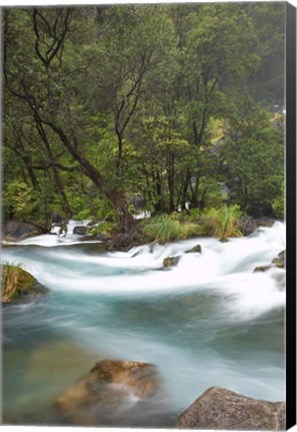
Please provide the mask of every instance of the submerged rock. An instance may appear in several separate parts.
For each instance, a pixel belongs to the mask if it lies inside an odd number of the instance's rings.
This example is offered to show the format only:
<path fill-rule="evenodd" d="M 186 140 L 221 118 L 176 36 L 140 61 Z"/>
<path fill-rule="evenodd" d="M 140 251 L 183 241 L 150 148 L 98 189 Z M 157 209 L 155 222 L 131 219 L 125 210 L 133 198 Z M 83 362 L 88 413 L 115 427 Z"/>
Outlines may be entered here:
<path fill-rule="evenodd" d="M 68 420 L 76 424 L 87 425 L 102 425 L 111 421 L 116 411 L 129 408 L 129 404 L 147 400 L 155 395 L 158 387 L 157 375 L 155 366 L 151 364 L 140 362 L 108 360 L 103 360 L 95 365 L 88 374 L 81 379 L 58 398 L 55 404 L 55 408 Z"/>
<path fill-rule="evenodd" d="M 38 228 L 32 224 L 24 222 L 16 221 L 11 221 L 13 220 L 6 222 L 3 227 L 3 239 L 7 241 L 13 241 L 17 242 L 26 239 L 26 238 L 42 234 L 43 232 L 41 228 Z"/>
<path fill-rule="evenodd" d="M 202 251 L 201 245 L 198 244 L 191 249 L 186 251 L 185 253 L 201 253 Z"/>
<path fill-rule="evenodd" d="M 175 256 L 177 257 L 168 257 L 164 258 L 163 263 L 164 268 L 168 268 L 170 267 L 177 266 L 178 263 L 181 257 L 179 256 Z"/>
<path fill-rule="evenodd" d="M 31 274 L 19 267 L 15 266 L 7 265 L 2 265 L 1 284 L 1 299 L 2 303 L 9 303 L 14 301 L 18 301 L 30 297 L 34 297 L 39 294 L 47 292 L 46 288 L 43 287 Z"/>
<path fill-rule="evenodd" d="M 189 408 L 180 415 L 175 426 L 177 428 L 218 429 L 253 430 L 285 430 L 286 426 L 285 421 L 286 407 L 284 402 L 270 402 L 261 400 L 257 400 L 234 392 L 224 388 L 216 387 L 212 387 L 208 389 L 197 399 L 193 403 Z"/>

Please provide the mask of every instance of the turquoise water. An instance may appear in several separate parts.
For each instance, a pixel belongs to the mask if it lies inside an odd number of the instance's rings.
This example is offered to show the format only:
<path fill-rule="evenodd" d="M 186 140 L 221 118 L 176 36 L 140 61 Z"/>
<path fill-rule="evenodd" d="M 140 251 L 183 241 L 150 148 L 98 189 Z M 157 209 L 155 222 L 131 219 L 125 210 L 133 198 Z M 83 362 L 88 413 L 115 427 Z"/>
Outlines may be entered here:
<path fill-rule="evenodd" d="M 285 399 L 284 340 L 284 313 L 285 303 L 284 270 L 274 269 L 264 273 L 252 273 L 255 266 L 267 264 L 284 248 L 285 226 L 278 221 L 272 228 L 262 228 L 256 236 L 221 243 L 213 239 L 195 239 L 163 245 L 137 247 L 127 253 L 110 253 L 100 250 L 100 245 L 90 244 L 80 245 L 78 236 L 69 236 L 64 242 L 52 236 L 40 236 L 3 249 L 3 262 L 20 263 L 50 290 L 47 296 L 36 298 L 33 302 L 6 306 L 2 309 L 3 343 L 3 410 L 4 422 L 12 424 L 64 424 L 52 407 L 57 397 L 79 378 L 90 370 L 96 362 L 106 358 L 149 362 L 158 366 L 161 388 L 157 402 L 145 410 L 129 410 L 124 420 L 120 417 L 119 424 L 135 426 L 170 427 L 181 412 L 210 386 L 222 386 L 251 397 L 275 401 Z M 164 256 L 182 255 L 178 266 L 169 270 L 161 269 Z M 202 245 L 202 254 L 184 254 L 197 243 Z"/>

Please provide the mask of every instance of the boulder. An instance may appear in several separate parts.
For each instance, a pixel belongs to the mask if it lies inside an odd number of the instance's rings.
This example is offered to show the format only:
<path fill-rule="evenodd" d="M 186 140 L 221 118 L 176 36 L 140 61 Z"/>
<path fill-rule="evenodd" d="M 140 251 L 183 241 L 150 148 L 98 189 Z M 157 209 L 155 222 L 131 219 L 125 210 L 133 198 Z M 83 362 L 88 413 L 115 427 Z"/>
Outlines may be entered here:
<path fill-rule="evenodd" d="M 96 364 L 87 375 L 83 377 L 56 400 L 55 407 L 59 413 L 69 420 L 77 424 L 96 425 L 101 425 L 111 420 L 115 415 L 115 410 L 127 408 L 127 401 L 146 401 L 153 397 L 156 393 L 158 381 L 155 366 L 151 364 L 141 362 L 108 360 L 103 360 Z"/>
<path fill-rule="evenodd" d="M 201 245 L 198 244 L 191 249 L 186 251 L 185 253 L 201 253 L 202 251 Z"/>
<path fill-rule="evenodd" d="M 257 229 L 257 225 L 256 224 L 255 219 L 250 216 L 244 216 L 240 218 L 238 222 L 238 227 L 245 237 L 251 234 Z"/>
<path fill-rule="evenodd" d="M 266 227 L 272 227 L 275 222 L 275 220 L 269 217 L 263 216 L 264 217 L 256 218 L 255 220 L 256 226 L 259 227 L 261 226 Z"/>
<path fill-rule="evenodd" d="M 285 250 L 281 252 L 280 252 L 277 257 L 272 260 L 272 262 L 276 267 L 284 269 L 285 267 Z"/>
<path fill-rule="evenodd" d="M 286 430 L 286 425 L 285 417 L 286 415 L 286 407 L 284 402 L 272 402 L 254 399 L 234 392 L 224 388 L 216 387 L 212 387 L 208 389 L 197 399 L 193 403 L 189 408 L 180 415 L 175 426 L 177 428 L 214 429 L 253 430 Z"/>
<path fill-rule="evenodd" d="M 1 275 L 1 303 L 7 303 L 14 302 L 33 297 L 41 293 L 45 293 L 47 291 L 31 274 L 19 267 L 15 266 L 7 265 L 3 265 Z"/>
<path fill-rule="evenodd" d="M 42 234 L 42 229 L 37 227 L 32 224 L 24 222 L 16 221 L 12 221 L 12 220 L 5 223 L 4 222 L 3 231 L 3 239 L 9 241 L 13 241 L 17 242 L 26 239 L 26 238 Z"/>
<path fill-rule="evenodd" d="M 83 226 L 75 226 L 73 230 L 73 234 L 82 235 L 86 235 L 88 228 L 89 227 Z"/>
<path fill-rule="evenodd" d="M 163 263 L 164 268 L 167 268 L 172 267 L 177 265 L 181 257 L 179 256 L 175 256 L 177 257 L 168 257 L 164 258 Z"/>

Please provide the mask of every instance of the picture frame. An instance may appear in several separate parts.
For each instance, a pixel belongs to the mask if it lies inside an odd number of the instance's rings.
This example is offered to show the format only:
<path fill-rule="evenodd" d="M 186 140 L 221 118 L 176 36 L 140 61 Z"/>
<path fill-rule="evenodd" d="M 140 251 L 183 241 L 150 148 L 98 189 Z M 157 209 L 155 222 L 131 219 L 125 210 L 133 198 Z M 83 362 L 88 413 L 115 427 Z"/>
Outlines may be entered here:
<path fill-rule="evenodd" d="M 233 55 L 236 52 L 239 58 L 240 51 L 238 34 L 229 40 L 234 45 L 234 52 L 226 50 L 226 59 L 230 55 L 229 63 L 222 59 L 222 65 L 227 69 L 218 78 L 220 85 L 216 87 L 216 75 L 206 83 L 204 96 L 194 89 L 194 80 L 205 76 L 202 60 L 201 73 L 193 68 L 191 77 L 186 67 L 190 68 L 191 63 L 189 57 L 197 54 L 197 59 L 202 59 L 199 43 L 195 43 L 200 38 L 214 37 L 217 43 L 222 43 L 214 30 L 215 37 L 209 30 L 214 25 L 212 7 L 223 5 L 217 15 L 222 17 L 217 23 L 224 30 L 224 18 L 229 25 L 240 26 L 240 19 L 232 15 L 232 2 L 176 2 L 176 10 L 186 12 L 170 16 L 176 27 L 189 14 L 179 29 L 188 44 L 180 49 L 184 56 L 175 53 L 174 37 L 171 33 L 172 23 L 169 25 L 165 19 L 161 27 L 159 19 L 164 12 L 150 15 L 150 10 L 166 4 L 158 1 L 157 4 L 138 4 L 138 8 L 147 7 L 150 25 L 141 33 L 141 28 L 145 27 L 144 17 L 133 15 L 137 2 L 113 5 L 113 3 L 103 6 L 97 2 L 94 5 L 80 5 L 74 1 L 69 7 L 82 11 L 89 6 L 92 16 L 86 13 L 83 19 L 78 13 L 73 22 L 78 36 L 72 33 L 71 52 L 76 61 L 70 59 L 64 51 L 64 35 L 59 46 L 58 39 L 63 33 L 54 33 L 59 28 L 59 16 L 63 17 L 66 2 L 55 6 L 48 2 L 48 11 L 62 10 L 61 15 L 57 14 L 56 25 L 51 15 L 41 14 L 35 6 L 26 5 L 24 8 L 19 5 L 2 5 L 2 37 L 7 45 L 4 46 L 3 68 L 4 67 L 3 87 L 2 87 L 2 156 L 3 156 L 2 182 L 2 266 L 16 265 L 30 271 L 52 295 L 52 300 L 39 303 L 39 293 L 36 304 L 29 299 L 29 316 L 23 318 L 22 305 L 15 307 L 8 299 L 6 306 L 2 305 L 2 427 L 23 425 L 46 426 L 96 427 L 96 428 L 117 427 L 124 428 L 195 428 L 196 430 L 233 430 L 235 424 L 249 430 L 254 426 L 256 430 L 266 430 L 265 426 L 255 427 L 258 425 L 271 425 L 272 423 L 265 423 L 265 414 L 257 424 L 258 419 L 249 423 L 245 416 L 253 406 L 265 412 L 270 402 L 285 403 L 285 420 L 282 411 L 283 405 L 278 405 L 276 411 L 278 428 L 282 430 L 285 421 L 285 430 L 293 428 L 296 423 L 296 7 L 288 2 L 233 2 L 234 6 L 245 3 L 245 12 L 250 4 L 267 4 L 267 16 L 269 21 L 269 11 L 277 4 L 283 5 L 284 33 L 283 57 L 280 61 L 284 64 L 283 97 L 285 99 L 282 109 L 275 108 L 274 126 L 279 117 L 284 127 L 284 150 L 285 150 L 284 182 L 285 181 L 285 305 L 282 300 L 270 309 L 265 302 L 270 298 L 263 298 L 263 310 L 258 315 L 255 312 L 259 306 L 253 297 L 241 297 L 242 288 L 240 288 L 240 294 L 231 281 L 236 280 L 236 274 L 258 272 L 260 287 L 262 279 L 264 284 L 275 270 L 276 280 L 280 272 L 275 260 L 280 258 L 270 256 L 265 247 L 260 265 L 253 268 L 243 261 L 225 286 L 219 270 L 207 270 L 211 274 L 214 271 L 217 279 L 213 296 L 204 292 L 198 295 L 197 286 L 200 286 L 191 259 L 204 279 L 203 265 L 200 268 L 197 260 L 204 250 L 214 255 L 219 250 L 225 253 L 238 241 L 234 233 L 215 235 L 209 226 L 210 214 L 205 211 L 220 206 L 229 209 L 240 200 L 241 209 L 244 205 L 235 183 L 240 177 L 236 170 L 229 167 L 232 165 L 232 153 L 237 164 L 243 163 L 243 157 L 236 159 L 233 146 L 235 141 L 239 152 L 244 139 L 236 141 L 229 125 L 239 125 L 239 105 L 241 102 L 243 119 L 249 118 L 244 111 L 244 98 L 240 100 L 240 91 L 235 98 L 237 74 L 241 74 L 240 67 L 253 67 L 252 62 L 261 64 L 261 59 L 250 56 L 250 65 L 247 63 L 248 53 L 245 55 L 242 50 L 242 64 L 235 73 L 236 65 Z M 111 240 L 108 237 L 95 239 L 95 229 L 91 232 L 93 236 L 88 244 L 89 237 L 83 246 L 79 236 L 90 233 L 83 217 L 86 201 L 79 203 L 77 191 L 88 190 L 87 196 L 96 203 L 94 206 L 102 206 L 105 219 L 111 208 L 103 200 L 114 200 L 113 211 L 121 215 L 126 211 L 115 193 L 125 190 L 125 200 L 129 200 L 130 208 L 136 209 L 135 219 L 145 216 L 144 221 L 147 220 L 146 237 L 127 241 L 126 228 L 131 227 L 124 217 L 116 222 L 112 217 L 106 221 L 114 228 L 115 223 L 119 223 L 120 229 Z M 39 223 L 42 205 L 51 209 L 47 214 L 51 218 L 57 213 L 57 218 L 63 206 L 63 193 L 82 222 L 74 224 L 70 216 L 57 222 L 50 218 L 51 225 L 49 230 L 36 239 L 30 233 L 27 239 L 14 238 L 14 228 L 7 228 L 9 220 L 14 221 L 19 216 L 22 222 L 36 217 Z M 186 145 L 197 140 L 197 132 L 186 133 L 191 118 L 198 122 L 204 141 L 198 142 L 202 149 L 197 160 L 197 173 L 192 174 L 187 183 L 188 200 L 196 185 L 196 199 L 188 206 L 178 197 L 178 187 L 182 195 L 181 180 L 185 167 L 191 166 L 194 157 Z M 80 408 L 86 403 L 80 401 L 68 407 L 68 400 L 75 399 L 82 385 L 85 388 L 104 385 L 104 396 L 100 395 L 94 406 L 87 412 Z M 157 53 L 160 50 L 156 61 L 160 65 L 155 70 L 153 65 L 135 61 L 132 67 L 124 62 L 121 68 L 117 68 L 118 60 L 127 56 L 130 62 L 134 61 L 138 48 L 153 46 Z M 79 63 L 79 56 L 82 55 L 76 48 L 82 40 L 86 48 L 83 54 L 86 64 L 94 64 L 94 69 L 87 73 L 87 81 L 79 83 L 78 78 L 83 79 L 80 70 L 71 82 L 63 68 L 68 67 L 71 74 L 75 69 L 75 61 Z M 177 108 L 160 108 L 163 101 L 173 88 L 167 88 L 167 72 L 183 80 L 186 75 L 185 85 L 181 85 L 181 95 L 176 92 L 174 102 Z M 270 97 L 273 101 L 275 87 L 268 85 L 272 68 L 263 69 L 267 73 L 267 84 L 263 76 L 253 96 L 259 104 Z M 195 234 L 173 234 L 173 237 L 163 238 L 155 230 L 162 226 L 162 223 L 172 223 L 172 226 L 188 224 Z M 145 405 L 145 400 L 150 398 L 145 389 L 155 386 L 155 364 L 159 368 L 159 372 L 165 384 L 154 403 Z M 279 328 L 284 325 L 283 343 L 285 347 L 283 373 L 286 375 L 283 383 L 284 398 L 270 398 L 268 388 L 271 388 L 271 394 L 280 394 L 282 368 Z M 80 306 L 92 311 L 92 323 L 88 312 L 84 318 L 84 313 L 81 314 L 81 319 L 76 321 L 77 333 L 74 330 L 69 338 L 61 329 L 72 326 L 67 314 L 79 316 Z M 48 414 L 37 412 L 38 398 L 45 398 L 42 386 L 53 385 L 53 391 L 44 406 L 49 406 Z M 98 349 L 90 348 L 92 334 L 102 337 L 105 345 L 102 356 Z M 208 198 L 207 191 L 213 184 L 211 181 L 222 186 L 221 195 L 227 190 L 227 197 L 224 202 L 216 194 L 217 190 Z M 206 93 L 213 86 L 217 93 L 211 94 L 211 114 L 205 114 L 207 127 L 202 128 L 204 112 L 208 110 Z M 83 20 L 92 19 L 99 26 L 96 31 L 91 28 L 89 36 L 93 43 L 88 47 L 88 41 L 85 35 L 88 29 Z M 190 387 L 199 381 L 195 375 L 194 361 L 201 367 L 197 367 L 197 373 L 202 372 L 201 382 L 208 383 L 202 392 L 202 383 L 196 392 Z M 217 302 L 221 295 L 223 300 L 213 317 L 216 324 L 214 327 L 204 311 L 217 307 Z M 271 229 L 261 225 L 255 226 L 250 239 L 260 237 Z M 259 218 L 266 216 L 264 204 L 261 209 L 261 200 L 255 195 L 255 202 L 259 204 L 245 208 L 257 213 L 255 207 L 259 206 Z M 256 368 L 250 370 L 251 380 L 259 384 L 259 390 L 253 391 L 253 386 L 248 383 L 248 367 L 244 355 Z M 205 332 L 214 343 L 194 341 L 194 330 L 186 330 L 194 326 L 202 340 Z M 110 58 L 112 67 L 103 67 L 93 59 L 100 54 L 104 59 Z M 252 120 L 255 129 L 262 122 L 267 125 L 268 112 Z M 222 427 L 217 425 L 214 414 L 203 417 L 206 404 L 221 419 Z M 250 137 L 246 148 L 243 145 L 242 156 L 253 145 L 253 140 L 259 140 L 260 149 L 261 134 Z M 35 177 L 41 192 L 38 199 L 36 193 L 32 202 L 30 196 Z M 114 299 L 109 293 L 109 285 L 105 285 L 112 268 L 115 271 L 114 281 L 109 280 L 115 295 Z M 22 50 L 35 49 L 35 63 L 30 58 L 24 60 Z M 187 403 L 179 402 L 172 411 L 166 390 L 176 403 L 179 394 Z M 271 384 L 265 375 L 270 366 L 277 371 L 277 380 L 274 381 L 271 373 Z M 24 11 L 10 20 L 3 18 L 7 10 Z M 174 333 L 180 346 L 178 348 L 174 339 L 170 343 L 166 341 L 165 331 Z M 88 182 L 90 181 L 104 191 L 99 199 Z M 58 114 L 73 126 L 61 130 Z M 153 162 L 160 165 L 160 172 L 150 173 L 147 168 Z M 186 382 L 191 396 L 188 395 L 182 380 L 168 378 L 170 370 L 173 377 L 181 376 Z M 71 172 L 76 164 L 82 167 L 76 181 Z M 63 261 L 65 274 L 69 274 L 69 280 L 62 274 L 54 275 Z M 26 328 L 29 333 L 33 327 L 31 338 L 28 337 L 28 349 L 23 343 Z M 20 408 L 20 421 L 13 406 L 22 407 L 22 397 L 27 408 L 23 410 Z M 261 24 L 268 22 L 261 15 L 255 29 L 260 34 Z M 242 351 L 237 365 L 232 356 L 236 358 L 236 342 Z M 86 137 L 90 140 L 89 148 L 75 141 Z M 147 293 L 153 283 L 156 283 L 156 293 L 150 298 Z M 120 318 L 117 325 L 109 317 L 108 326 L 101 316 Z M 233 117 L 228 99 L 234 96 L 235 106 Z M 108 243 L 110 249 L 98 250 L 96 244 Z M 41 367 L 48 362 L 48 372 L 53 367 L 53 378 L 47 377 L 46 367 Z M 276 281 L 270 295 L 282 290 Z M 142 404 L 149 412 L 138 419 Z M 140 376 L 140 390 L 134 392 L 133 386 Z M 270 169 L 265 171 L 265 164 L 263 165 L 263 176 L 267 175 L 268 183 L 271 175 Z M 79 264 L 89 262 L 82 274 L 79 273 Z M 156 213 L 158 227 L 148 223 Z M 132 12 L 122 19 L 121 11 L 130 8 Z M 249 304 L 249 311 L 241 310 L 242 318 L 238 312 L 242 305 Z M 29 154 L 32 162 L 33 176 L 30 178 L 30 162 L 25 158 Z M 239 256 L 247 243 L 241 243 L 241 248 L 234 249 Z M 175 299 L 169 289 L 176 286 L 178 294 Z M 119 48 L 113 52 L 113 44 L 116 43 L 122 46 L 122 57 Z M 51 61 L 57 61 L 57 70 L 51 71 Z M 246 78 L 246 85 L 248 89 L 252 88 L 252 79 Z M 106 397 L 107 403 L 103 408 L 97 402 Z M 98 172 L 102 169 L 104 175 L 98 175 L 91 170 L 95 165 Z M 255 349 L 253 361 L 250 350 L 243 343 L 251 344 L 251 350 Z M 64 392 L 61 385 L 54 384 L 65 377 Z M 260 356 L 267 359 L 267 371 L 261 362 Z M 142 299 L 138 292 L 140 285 L 146 293 Z M 30 205 L 35 199 L 38 204 L 30 213 Z M 169 49 L 163 49 L 162 43 L 170 45 L 170 53 L 166 61 Z M 106 32 L 103 37 L 98 30 L 101 24 Z M 147 207 L 136 207 L 143 198 Z M 230 376 L 230 385 L 224 379 L 224 367 L 227 376 Z M 119 411 L 114 408 L 117 398 L 120 398 Z M 242 33 L 249 37 L 247 27 L 242 26 Z M 64 251 L 54 259 L 51 252 Z M 230 407 L 233 402 L 237 406 L 235 415 Z M 22 355 L 29 366 L 20 365 Z M 32 405 L 26 391 L 33 392 Z M 242 277 L 240 284 L 254 279 Z M 67 12 L 63 22 L 68 31 Z M 210 382 L 215 381 L 211 376 L 213 374 L 222 385 Z M 112 13 L 112 7 L 118 7 L 118 15 Z M 61 189 L 59 190 L 59 181 L 50 189 L 60 175 Z M 247 12 L 250 21 L 257 16 Z M 139 267 L 130 264 L 135 257 Z M 62 319 L 62 310 L 66 309 L 65 322 Z M 214 372 L 207 372 L 207 361 Z M 207 61 L 212 62 L 215 58 L 208 54 Z M 264 378 L 257 374 L 257 368 L 263 372 Z M 265 394 L 268 405 L 254 404 L 265 401 Z M 196 231 L 205 222 L 204 231 Z M 56 418 L 52 410 L 61 410 Z M 106 80 L 103 86 L 99 81 L 103 76 Z M 161 185 L 158 185 L 158 175 L 161 172 Z M 230 15 L 223 11 L 229 5 Z M 203 19 L 209 20 L 209 26 L 203 24 Z M 220 321 L 220 314 L 226 317 L 226 321 Z M 148 413 L 151 412 L 157 419 L 155 422 Z M 147 272 L 148 278 L 141 277 L 141 273 Z M 177 366 L 176 355 L 183 367 Z M 259 56 L 261 42 L 255 52 Z M 140 33 L 133 33 L 133 24 Z M 88 91 L 84 94 L 81 91 L 84 85 Z M 249 161 L 242 170 L 249 170 Z M 214 288 L 205 278 L 205 285 Z M 84 369 L 78 362 L 87 362 Z M 210 199 L 206 205 L 204 202 L 204 189 L 206 199 Z M 17 53 L 18 40 L 22 49 Z M 91 53 L 91 48 L 97 48 L 96 54 Z M 282 322 L 280 310 L 285 310 Z M 277 319 L 275 324 L 272 317 L 275 312 Z M 64 149 L 58 156 L 59 145 Z M 74 258 L 66 255 L 72 250 Z M 123 76 L 115 75 L 124 69 Z M 102 179 L 107 176 L 108 180 L 104 185 Z M 213 237 L 213 243 L 206 240 L 208 237 Z M 180 326 L 180 329 L 173 322 L 175 318 Z M 58 322 L 61 328 L 49 323 Z M 124 368 L 132 368 L 132 375 Z M 19 382 L 14 377 L 15 370 L 19 378 Z M 265 91 L 272 91 L 270 96 L 265 95 Z M 198 347 L 202 349 L 201 357 L 198 354 Z M 222 261 L 219 266 L 231 264 Z M 127 394 L 126 385 L 132 386 Z M 104 9 L 108 13 L 95 13 Z M 132 175 L 144 176 L 140 180 Z M 89 215 L 96 210 L 90 207 Z M 98 373 L 99 385 L 94 376 Z M 23 30 L 31 28 L 32 34 Z M 274 334 L 271 329 L 274 324 L 276 329 Z M 37 78 L 34 85 L 33 71 Z M 258 176 L 256 169 L 251 176 Z M 100 312 L 96 319 L 96 307 Z M 38 310 L 44 310 L 44 318 Z M 102 423 L 96 423 L 101 415 Z M 240 46 L 245 49 L 249 42 Z M 252 160 L 252 154 L 249 155 L 247 161 Z M 195 318 L 195 313 L 199 316 L 200 322 Z M 175 2 L 166 5 L 169 9 Z M 154 45 L 154 40 L 159 40 L 159 44 Z M 183 219 L 183 210 L 188 215 Z M 48 337 L 48 346 L 43 339 Z M 219 172 L 219 161 L 223 173 Z M 66 173 L 73 179 L 68 181 Z M 95 352 L 99 356 L 96 364 Z M 40 5 L 41 11 L 47 5 Z M 98 128 L 91 122 L 98 122 Z M 205 328 L 201 325 L 205 321 L 207 324 Z M 236 327 L 234 323 L 236 320 L 240 323 Z M 260 354 L 257 360 L 257 346 Z M 204 260 L 205 269 L 209 264 Z M 192 24 L 192 34 L 188 27 Z M 18 33 L 18 25 L 23 31 Z M 15 159 L 17 166 L 11 165 Z M 274 169 L 279 176 L 279 168 Z M 109 19 L 111 24 L 104 26 Z M 235 377 L 239 377 L 238 383 L 235 382 Z M 37 320 L 40 319 L 41 331 Z M 58 71 L 58 62 L 60 62 L 60 71 Z M 57 78 L 61 72 L 61 81 Z M 154 97 L 150 99 L 150 90 Z M 254 112 L 252 103 L 250 112 Z M 233 176 L 229 182 L 227 176 Z M 6 282 L 2 282 L 2 291 Z M 165 283 L 162 289 L 157 287 Z M 63 286 L 61 295 L 59 286 Z M 82 293 L 75 299 L 76 293 Z M 213 350 L 213 359 L 209 353 Z M 63 94 L 68 94 L 63 101 Z M 38 149 L 43 149 L 38 156 Z M 114 260 L 112 265 L 107 260 Z M 198 283 L 193 284 L 193 277 Z M 90 415 L 95 409 L 95 416 Z M 250 317 L 254 316 L 255 324 Z M 271 349 L 271 360 L 268 355 Z M 163 34 L 162 26 L 166 26 Z M 59 90 L 59 82 L 63 82 Z M 164 254 L 168 247 L 168 255 Z M 168 320 L 164 318 L 168 312 Z M 82 334 L 78 343 L 78 335 Z M 183 348 L 186 355 L 181 354 Z M 93 328 L 88 335 L 88 329 Z M 127 37 L 125 28 L 127 23 Z M 141 368 L 144 367 L 144 376 Z"/>

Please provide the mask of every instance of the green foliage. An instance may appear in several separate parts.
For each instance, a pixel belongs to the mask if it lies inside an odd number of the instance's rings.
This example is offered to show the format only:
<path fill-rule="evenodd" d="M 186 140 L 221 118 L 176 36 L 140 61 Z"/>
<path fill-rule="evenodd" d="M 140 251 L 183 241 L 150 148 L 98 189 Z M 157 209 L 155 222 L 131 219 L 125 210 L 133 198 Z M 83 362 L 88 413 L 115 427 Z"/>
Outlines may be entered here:
<path fill-rule="evenodd" d="M 240 205 L 243 211 L 254 216 L 273 215 L 273 203 L 282 193 L 282 187 L 284 176 L 284 129 L 278 125 L 274 125 L 271 118 L 267 112 L 250 102 L 248 112 L 247 107 L 248 99 L 244 105 L 239 105 L 239 109 L 226 128 L 225 139 L 221 151 L 223 166 L 223 178 L 229 189 L 229 196 L 231 201 Z"/>
<path fill-rule="evenodd" d="M 151 238 L 177 238 L 217 230 L 196 222 L 205 209 L 225 209 L 224 203 L 239 205 L 242 210 L 255 216 L 270 215 L 283 217 L 284 142 L 282 114 L 272 115 L 273 105 L 282 103 L 283 94 L 284 28 L 284 6 L 279 4 L 200 4 L 188 5 L 109 5 L 105 7 L 50 8 L 6 8 L 3 12 L 5 70 L 4 101 L 3 153 L 4 175 L 3 207 L 5 219 L 13 217 L 48 225 L 52 211 L 79 219 L 88 219 L 114 224 L 117 219 L 112 201 L 114 196 L 121 197 L 123 202 L 140 195 L 146 203 L 146 209 L 156 213 L 171 213 L 170 217 L 152 222 Z M 221 227 L 218 232 L 233 232 L 223 221 L 226 209 L 220 215 L 211 214 L 208 222 Z M 172 213 L 185 207 L 190 202 L 191 213 Z M 65 34 L 62 38 L 65 20 L 68 19 Z"/>
<path fill-rule="evenodd" d="M 280 194 L 277 198 L 276 197 L 272 203 L 272 207 L 274 215 L 277 218 L 284 219 L 285 203 L 284 181 L 283 180 L 280 192 Z"/>
<path fill-rule="evenodd" d="M 31 221 L 38 209 L 38 203 L 36 200 L 36 195 L 32 187 L 25 183 L 17 180 L 10 182 L 5 189 L 3 195 L 3 201 L 4 219 L 15 218 L 21 221 Z"/>
<path fill-rule="evenodd" d="M 228 237 L 240 237 L 242 234 L 238 226 L 238 221 L 242 215 L 239 205 L 232 205 L 230 206 L 224 205 L 217 209 L 213 208 L 207 209 L 202 213 L 200 220 L 201 228 L 205 235 L 214 236 L 220 239 L 225 239 Z"/>

